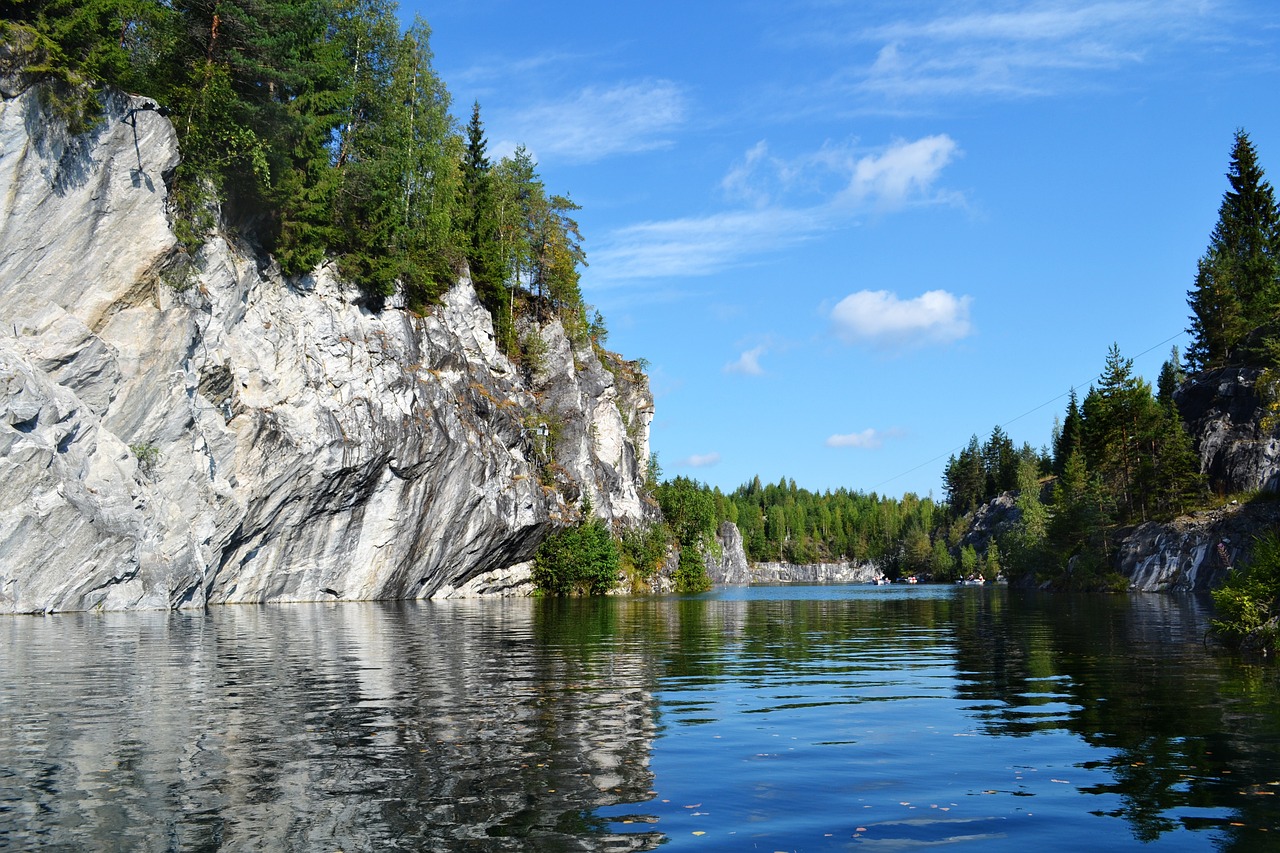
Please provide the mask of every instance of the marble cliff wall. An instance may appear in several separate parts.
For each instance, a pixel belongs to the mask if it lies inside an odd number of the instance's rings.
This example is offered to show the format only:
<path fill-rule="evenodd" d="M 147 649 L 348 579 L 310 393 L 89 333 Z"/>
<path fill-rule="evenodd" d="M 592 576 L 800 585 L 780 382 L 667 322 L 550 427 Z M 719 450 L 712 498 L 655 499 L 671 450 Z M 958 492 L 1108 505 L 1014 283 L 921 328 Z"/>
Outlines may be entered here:
<path fill-rule="evenodd" d="M 528 590 L 528 560 L 556 522 L 574 517 L 583 494 L 613 524 L 635 524 L 656 512 L 641 492 L 653 401 L 636 365 L 574 345 L 556 320 L 527 329 L 546 342 L 546 357 L 529 377 L 497 349 L 490 320 L 465 276 L 426 317 L 405 310 L 393 300 L 375 312 L 327 266 L 299 279 L 285 279 L 269 260 L 224 236 L 215 236 L 191 257 L 181 252 L 166 215 L 166 182 L 179 158 L 173 126 L 153 111 L 128 112 L 144 100 L 112 95 L 105 122 L 90 134 L 74 138 L 46 118 L 30 90 L 0 101 L 0 612 L 195 607 L 208 603 L 437 597 Z M 555 420 L 554 442 L 540 436 L 538 426 Z"/>

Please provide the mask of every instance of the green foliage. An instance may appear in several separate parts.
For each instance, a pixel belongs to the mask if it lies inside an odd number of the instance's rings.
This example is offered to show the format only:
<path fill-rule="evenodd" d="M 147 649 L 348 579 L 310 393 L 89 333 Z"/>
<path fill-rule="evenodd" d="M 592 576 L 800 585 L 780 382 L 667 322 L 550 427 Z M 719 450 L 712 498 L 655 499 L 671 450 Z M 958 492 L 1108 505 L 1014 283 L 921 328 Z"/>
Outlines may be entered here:
<path fill-rule="evenodd" d="M 622 534 L 620 544 L 621 563 L 624 574 L 630 580 L 633 591 L 644 590 L 664 563 L 668 549 L 670 532 L 665 524 L 660 523 L 644 527 L 628 528 Z"/>
<path fill-rule="evenodd" d="M 306 274 L 327 258 L 375 299 L 402 288 L 409 306 L 421 310 L 433 303 L 467 262 L 505 351 L 515 352 L 514 319 L 520 293 L 536 296 L 560 314 L 574 339 L 604 341 L 604 326 L 582 305 L 577 269 L 586 262 L 571 200 L 545 192 L 525 149 L 495 165 L 489 162 L 477 104 L 464 140 L 450 114 L 450 94 L 433 69 L 429 28 L 419 19 L 403 29 L 394 0 L 172 0 L 23 0 L 0 26 L 9 71 L 23 71 L 39 82 L 47 108 L 67 121 L 74 134 L 89 129 L 101 111 L 98 91 L 105 85 L 147 94 L 171 114 L 183 156 L 170 185 L 177 234 L 190 250 L 219 226 L 237 230 L 275 255 L 286 275 Z"/>
<path fill-rule="evenodd" d="M 1273 619 L 1280 611 L 1277 607 L 1280 602 L 1280 534 L 1272 531 L 1256 540 L 1249 566 L 1234 570 L 1222 587 L 1212 592 L 1218 616 L 1211 624 L 1213 632 L 1226 644 L 1236 648 L 1246 644 L 1264 650 L 1274 649 L 1277 636 L 1277 627 Z"/>
<path fill-rule="evenodd" d="M 680 551 L 678 567 L 673 576 L 676 591 L 680 593 L 697 593 L 705 591 L 711 588 L 711 583 L 706 571 L 702 554 L 695 545 L 684 545 Z"/>
<path fill-rule="evenodd" d="M 1209 246 L 1199 263 L 1194 287 L 1188 294 L 1192 339 L 1185 358 L 1192 369 L 1202 370 L 1238 363 L 1265 363 L 1273 348 L 1267 338 L 1248 340 L 1249 332 L 1273 322 L 1280 299 L 1280 214 L 1271 185 L 1265 179 L 1252 142 L 1243 130 L 1236 130 L 1227 177 L 1230 185 L 1220 205 L 1218 221 L 1211 235 Z"/>
<path fill-rule="evenodd" d="M 798 563 L 845 560 L 874 561 L 894 571 L 931 573 L 942 561 L 935 543 L 941 543 L 945 552 L 949 528 L 945 511 L 939 510 L 931 499 L 908 494 L 899 499 L 844 490 L 819 494 L 798 488 L 793 480 L 782 479 L 778 484 L 763 485 L 758 477 L 727 495 L 683 478 L 660 486 L 658 495 L 667 494 L 663 509 L 666 514 L 675 491 L 686 505 L 698 507 L 696 514 L 681 508 L 678 512 L 683 519 L 693 515 L 702 520 L 691 526 L 709 541 L 720 521 L 731 521 L 739 527 L 747 557 L 752 561 L 780 560 Z M 698 490 L 705 496 L 700 501 L 691 495 Z M 705 507 L 709 505 L 712 513 L 708 523 Z M 948 571 L 952 560 L 947 552 Z"/>
<path fill-rule="evenodd" d="M 620 567 L 619 551 L 609 531 L 601 520 L 590 516 L 589 508 L 584 508 L 585 518 L 578 524 L 553 533 L 542 542 L 535 555 L 532 576 L 533 583 L 540 592 L 551 595 L 585 594 L 590 595 L 603 594 L 615 587 L 619 579 Z"/>
<path fill-rule="evenodd" d="M 981 573 L 986 580 L 993 580 L 1003 572 L 1004 566 L 1001 551 L 997 541 L 993 539 L 989 544 L 981 564 Z"/>
<path fill-rule="evenodd" d="M 708 541 L 714 536 L 717 523 L 714 498 L 708 488 L 690 478 L 678 477 L 657 487 L 656 496 L 666 521 L 678 541 L 684 546 L 697 545 Z"/>
<path fill-rule="evenodd" d="M 139 470 L 147 477 L 152 477 L 161 458 L 160 450 L 154 445 L 149 443 L 135 443 L 128 447 L 137 460 Z"/>

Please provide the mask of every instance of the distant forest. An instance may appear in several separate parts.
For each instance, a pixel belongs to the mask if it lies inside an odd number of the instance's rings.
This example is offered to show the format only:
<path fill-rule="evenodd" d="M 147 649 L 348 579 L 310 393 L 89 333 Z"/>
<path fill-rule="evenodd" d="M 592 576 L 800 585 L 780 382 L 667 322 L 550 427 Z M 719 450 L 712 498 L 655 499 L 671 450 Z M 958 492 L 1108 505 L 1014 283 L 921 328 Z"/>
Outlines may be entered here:
<path fill-rule="evenodd" d="M 1191 340 L 1184 358 L 1175 347 L 1152 388 L 1114 345 L 1106 355 L 1099 380 L 1080 397 L 1074 389 L 1045 449 L 1017 448 L 999 425 L 982 443 L 976 435 L 944 467 L 942 504 L 910 493 L 899 499 L 842 490 L 817 494 L 798 487 L 791 479 L 763 486 L 758 478 L 728 494 L 679 477 L 664 488 L 703 491 L 717 521 L 734 521 L 741 529 L 749 559 L 800 562 L 870 559 L 892 574 L 919 574 L 942 580 L 979 573 L 1087 589 L 1118 583 L 1109 570 L 1115 534 L 1126 526 L 1149 520 L 1166 520 L 1211 501 L 1193 446 L 1175 402 L 1175 391 L 1190 374 L 1235 365 L 1258 370 L 1258 391 L 1269 409 L 1268 424 L 1280 421 L 1280 211 L 1247 133 L 1235 133 L 1220 214 L 1188 295 Z M 1017 522 L 997 537 L 968 537 L 975 514 L 1001 494 L 1017 508 Z"/>
<path fill-rule="evenodd" d="M 509 355 L 517 349 L 512 318 L 529 304 L 554 307 L 576 339 L 604 336 L 603 321 L 582 303 L 578 269 L 586 262 L 571 200 L 546 192 L 528 151 L 491 162 L 477 103 L 465 129 L 450 115 L 450 93 L 433 69 L 428 26 L 419 19 L 403 30 L 390 0 L 17 0 L 0 23 L 6 69 L 36 81 L 47 108 L 81 132 L 103 121 L 99 93 L 107 86 L 150 97 L 175 125 L 183 157 L 169 184 L 179 236 L 192 251 L 216 226 L 236 231 L 276 257 L 285 274 L 305 274 L 326 258 L 374 298 L 402 289 L 411 307 L 427 307 L 452 285 L 465 263 Z"/>

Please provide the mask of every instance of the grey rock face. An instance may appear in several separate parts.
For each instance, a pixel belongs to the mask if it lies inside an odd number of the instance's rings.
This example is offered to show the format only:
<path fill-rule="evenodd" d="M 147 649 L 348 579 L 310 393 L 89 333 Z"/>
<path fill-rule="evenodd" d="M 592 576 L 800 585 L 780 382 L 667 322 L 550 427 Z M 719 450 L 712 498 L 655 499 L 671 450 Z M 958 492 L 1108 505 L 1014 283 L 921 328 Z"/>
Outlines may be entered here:
<path fill-rule="evenodd" d="M 1130 579 L 1133 588 L 1144 591 L 1200 592 L 1219 587 L 1232 567 L 1248 559 L 1253 541 L 1259 532 L 1280 528 L 1280 505 L 1271 503 L 1230 506 L 1198 512 L 1166 524 L 1148 523 L 1139 526 L 1123 540 L 1117 559 L 1117 570 Z"/>
<path fill-rule="evenodd" d="M 1261 403 L 1255 387 L 1260 371 L 1254 368 L 1224 368 L 1192 377 L 1177 390 L 1175 397 L 1179 410 L 1188 424 L 1201 459 L 1201 471 L 1207 476 L 1212 487 L 1220 492 L 1280 491 L 1280 435 L 1265 433 L 1261 428 Z"/>
<path fill-rule="evenodd" d="M 753 565 L 751 573 L 751 581 L 757 583 L 816 583 L 849 584 L 872 583 L 883 577 L 881 570 L 872 563 L 854 563 L 844 562 L 838 563 L 796 564 L 776 562 L 763 562 Z"/>
<path fill-rule="evenodd" d="M 177 164 L 176 138 L 168 121 L 149 111 L 121 121 L 138 101 L 114 97 L 105 123 L 91 137 L 67 138 L 45 119 L 32 92 L 0 102 L 0 472 L 0 612 L 202 606 L 206 603 L 433 597 L 526 592 L 531 553 L 555 523 L 575 517 L 579 494 L 591 495 L 598 514 L 618 525 L 636 524 L 652 513 L 640 490 L 653 404 L 643 374 L 605 370 L 589 345 L 575 348 L 555 321 L 537 328 L 549 352 L 532 384 L 496 347 L 491 321 L 465 277 L 427 317 L 391 305 L 376 313 L 327 267 L 299 280 L 285 280 L 270 262 L 219 236 L 190 258 L 180 251 L 165 214 L 165 177 Z M 549 446 L 535 428 L 553 417 L 568 425 Z"/>
<path fill-rule="evenodd" d="M 727 521 L 721 523 L 717 531 L 717 538 L 721 551 L 721 556 L 717 561 L 712 554 L 707 556 L 707 573 L 713 584 L 720 585 L 744 585 L 752 582 L 752 573 L 745 554 L 741 533 L 734 523 Z"/>

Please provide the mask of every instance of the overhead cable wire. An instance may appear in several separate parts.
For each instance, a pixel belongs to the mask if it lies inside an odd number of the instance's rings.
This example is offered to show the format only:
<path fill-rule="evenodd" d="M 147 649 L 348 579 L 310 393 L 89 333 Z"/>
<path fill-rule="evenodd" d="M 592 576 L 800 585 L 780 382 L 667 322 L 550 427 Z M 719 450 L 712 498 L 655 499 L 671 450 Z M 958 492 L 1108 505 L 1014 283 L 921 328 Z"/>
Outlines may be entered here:
<path fill-rule="evenodd" d="M 880 487 L 913 473 L 946 457 L 952 456 L 965 448 L 968 444 L 962 444 L 909 469 L 880 482 L 871 488 L 872 492 L 878 491 Z M 1068 396 L 1078 387 L 1083 387 L 1087 383 L 1083 382 L 1072 386 L 1068 391 L 1060 394 L 1010 419 L 999 425 L 1002 430 L 1010 425 Z M 1130 360 L 1135 360 L 1169 343 L 1186 334 L 1185 330 L 1151 346 L 1134 356 Z M 1090 385 L 1102 376 L 1102 370 L 1087 380 Z"/>

